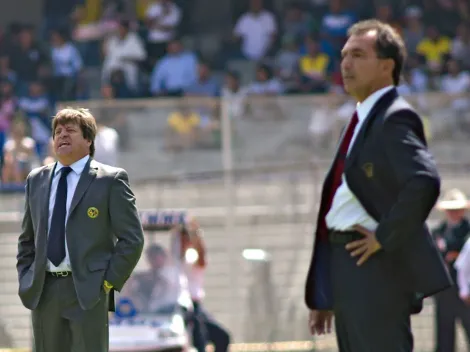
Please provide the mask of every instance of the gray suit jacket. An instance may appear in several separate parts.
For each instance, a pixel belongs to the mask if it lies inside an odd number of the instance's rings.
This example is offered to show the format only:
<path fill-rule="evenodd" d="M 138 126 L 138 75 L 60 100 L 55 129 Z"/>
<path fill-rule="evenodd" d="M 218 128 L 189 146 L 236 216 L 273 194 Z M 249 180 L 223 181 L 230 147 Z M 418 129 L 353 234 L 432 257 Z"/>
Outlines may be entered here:
<path fill-rule="evenodd" d="M 125 170 L 98 163 L 90 158 L 81 175 L 73 197 L 66 226 L 66 239 L 74 281 L 80 306 L 85 310 L 90 309 L 99 301 L 101 288 L 104 280 L 110 282 L 116 290 L 120 291 L 136 265 L 141 255 L 144 241 L 143 232 L 135 203 L 135 197 L 129 186 L 128 176 Z M 49 196 L 53 173 L 56 163 L 32 170 L 26 181 L 26 194 L 24 215 L 18 244 L 17 267 L 19 282 L 19 295 L 25 307 L 32 310 L 37 307 L 43 288 L 47 266 L 47 247 Z M 115 302 L 110 302 L 111 308 Z"/>

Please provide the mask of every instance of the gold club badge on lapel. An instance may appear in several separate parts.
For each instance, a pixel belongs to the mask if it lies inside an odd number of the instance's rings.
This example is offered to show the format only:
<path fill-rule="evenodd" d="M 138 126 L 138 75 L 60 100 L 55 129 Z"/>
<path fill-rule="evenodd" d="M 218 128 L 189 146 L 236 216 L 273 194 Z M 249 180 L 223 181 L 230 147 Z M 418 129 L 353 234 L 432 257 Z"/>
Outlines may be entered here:
<path fill-rule="evenodd" d="M 362 168 L 367 178 L 372 178 L 374 174 L 374 171 L 373 164 L 368 162 L 363 165 Z"/>
<path fill-rule="evenodd" d="M 88 217 L 93 219 L 97 217 L 99 214 L 99 213 L 98 209 L 94 207 L 90 207 L 89 209 L 88 207 L 87 213 Z"/>

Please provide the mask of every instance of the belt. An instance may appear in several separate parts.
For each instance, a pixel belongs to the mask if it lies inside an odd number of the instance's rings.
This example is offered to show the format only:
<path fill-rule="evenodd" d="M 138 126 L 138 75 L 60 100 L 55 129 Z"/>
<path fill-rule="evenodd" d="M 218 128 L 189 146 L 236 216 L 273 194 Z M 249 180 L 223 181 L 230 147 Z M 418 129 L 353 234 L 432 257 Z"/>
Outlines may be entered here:
<path fill-rule="evenodd" d="M 60 278 L 72 276 L 72 272 L 70 271 L 65 271 L 51 272 L 47 271 L 46 274 L 53 277 Z"/>
<path fill-rule="evenodd" d="M 330 230 L 328 234 L 328 239 L 331 244 L 342 245 L 364 238 L 365 237 L 358 232 L 356 231 L 342 231 Z"/>

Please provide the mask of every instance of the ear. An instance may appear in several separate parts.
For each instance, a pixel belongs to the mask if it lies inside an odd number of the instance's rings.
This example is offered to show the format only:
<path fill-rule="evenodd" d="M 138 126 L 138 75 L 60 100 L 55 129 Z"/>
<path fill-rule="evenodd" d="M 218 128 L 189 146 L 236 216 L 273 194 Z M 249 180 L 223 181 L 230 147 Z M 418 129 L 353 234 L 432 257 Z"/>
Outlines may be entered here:
<path fill-rule="evenodd" d="M 393 59 L 389 58 L 391 59 L 386 59 L 382 60 L 382 69 L 384 73 L 391 75 L 395 67 L 395 63 Z"/>

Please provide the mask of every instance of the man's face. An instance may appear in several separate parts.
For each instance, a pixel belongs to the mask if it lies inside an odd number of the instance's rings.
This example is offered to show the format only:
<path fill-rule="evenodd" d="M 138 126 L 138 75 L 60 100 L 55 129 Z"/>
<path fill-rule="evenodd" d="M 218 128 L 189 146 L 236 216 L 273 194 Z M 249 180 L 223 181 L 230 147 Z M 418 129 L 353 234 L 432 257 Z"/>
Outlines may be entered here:
<path fill-rule="evenodd" d="M 455 209 L 453 210 L 447 210 L 446 212 L 446 216 L 449 222 L 453 223 L 457 223 L 461 221 L 464 217 L 466 212 L 466 209 Z"/>
<path fill-rule="evenodd" d="M 374 91 L 374 88 L 380 80 L 389 79 L 390 72 L 390 68 L 385 66 L 385 61 L 378 58 L 375 47 L 376 39 L 376 31 L 371 31 L 365 34 L 351 36 L 346 43 L 342 51 L 342 55 L 341 70 L 345 89 L 351 96 L 358 97 L 367 96 Z"/>
<path fill-rule="evenodd" d="M 57 157 L 62 164 L 69 165 L 79 160 L 89 154 L 89 149 L 91 142 L 84 138 L 80 125 L 73 123 L 62 124 L 58 124 L 54 132 L 53 141 L 54 150 Z"/>
<path fill-rule="evenodd" d="M 150 265 L 152 269 L 159 269 L 163 268 L 166 264 L 166 256 L 162 253 L 158 253 L 160 254 L 153 254 L 148 256 L 148 260 Z"/>

